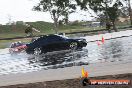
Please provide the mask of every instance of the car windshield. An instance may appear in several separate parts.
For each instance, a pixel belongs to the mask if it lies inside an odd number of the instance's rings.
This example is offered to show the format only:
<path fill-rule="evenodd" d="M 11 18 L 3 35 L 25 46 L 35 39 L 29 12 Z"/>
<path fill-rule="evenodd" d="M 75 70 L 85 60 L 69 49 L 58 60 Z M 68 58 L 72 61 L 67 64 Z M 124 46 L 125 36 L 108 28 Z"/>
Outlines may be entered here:
<path fill-rule="evenodd" d="M 50 36 L 46 36 L 40 37 L 33 41 L 33 43 L 36 42 L 45 40 L 46 41 L 58 41 L 67 39 L 69 38 L 61 35 L 48 35 Z"/>
<path fill-rule="evenodd" d="M 40 41 L 46 39 L 46 36 L 44 36 L 36 38 L 33 42 Z"/>
<path fill-rule="evenodd" d="M 68 37 L 61 35 L 56 35 L 64 39 L 68 39 Z"/>
<path fill-rule="evenodd" d="M 49 40 L 53 41 L 57 41 L 64 40 L 67 38 L 57 35 L 51 35 L 47 37 L 47 40 L 51 41 Z"/>

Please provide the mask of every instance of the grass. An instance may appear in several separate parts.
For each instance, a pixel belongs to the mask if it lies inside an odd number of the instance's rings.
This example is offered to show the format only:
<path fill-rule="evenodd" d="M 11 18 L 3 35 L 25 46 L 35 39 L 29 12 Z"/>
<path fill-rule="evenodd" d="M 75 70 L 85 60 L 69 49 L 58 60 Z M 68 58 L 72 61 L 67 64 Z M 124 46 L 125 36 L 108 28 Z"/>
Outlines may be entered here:
<path fill-rule="evenodd" d="M 0 38 L 4 38 L 15 37 L 26 36 L 25 31 L 25 30 L 27 27 L 21 24 L 17 24 L 15 25 L 1 25 L 0 28 Z M 58 29 L 58 32 L 60 33 L 64 32 L 62 33 L 78 32 L 83 31 L 98 30 L 101 29 L 105 29 L 105 27 L 101 28 L 103 27 L 84 27 L 81 25 L 85 23 L 84 22 L 76 23 L 75 21 L 75 23 L 67 25 L 60 25 Z M 46 22 L 40 21 L 36 21 L 38 22 L 27 22 L 27 24 L 29 24 L 33 26 L 35 28 L 41 31 L 41 33 L 33 32 L 35 36 L 36 35 L 41 35 L 50 34 L 54 34 L 55 32 L 53 29 L 53 23 Z M 131 25 L 128 23 L 118 23 L 117 26 L 117 28 L 120 28 L 125 27 Z"/>
<path fill-rule="evenodd" d="M 27 27 L 21 24 L 17 24 L 15 25 L 1 25 L 0 28 L 0 38 L 6 38 L 21 37 L 26 36 L 25 32 L 24 32 L 26 28 Z M 84 22 L 80 23 L 76 23 L 68 25 L 63 25 L 59 26 L 58 32 L 61 33 L 65 33 L 76 32 L 87 31 L 96 30 L 105 29 L 105 27 L 85 27 L 81 26 Z M 46 22 L 40 21 L 36 21 L 38 22 L 27 22 L 27 24 L 29 24 L 33 26 L 35 28 L 41 31 L 40 33 L 36 32 L 33 32 L 34 35 L 44 35 L 49 34 L 53 34 L 56 32 L 53 29 L 53 23 Z M 11 42 L 15 42 L 16 40 L 3 40 L 1 41 L 0 39 L 0 48 L 3 48 L 8 47 Z M 117 27 L 119 30 L 123 30 L 125 29 L 120 29 L 118 28 L 122 28 L 131 25 L 128 23 L 121 23 L 117 25 Z M 24 39 L 20 40 L 18 40 L 16 41 L 21 41 L 25 42 L 24 41 L 28 42 L 28 39 L 27 41 Z"/>

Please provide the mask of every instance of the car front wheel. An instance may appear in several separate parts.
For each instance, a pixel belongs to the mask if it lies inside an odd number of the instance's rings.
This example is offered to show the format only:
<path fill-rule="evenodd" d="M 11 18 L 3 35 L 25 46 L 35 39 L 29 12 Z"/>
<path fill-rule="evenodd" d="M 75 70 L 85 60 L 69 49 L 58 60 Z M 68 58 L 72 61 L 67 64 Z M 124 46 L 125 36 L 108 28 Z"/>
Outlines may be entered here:
<path fill-rule="evenodd" d="M 70 45 L 70 49 L 75 50 L 76 50 L 78 45 L 77 42 L 71 42 Z"/>
<path fill-rule="evenodd" d="M 42 49 L 40 48 L 35 48 L 34 51 L 34 55 L 38 55 L 42 54 Z"/>

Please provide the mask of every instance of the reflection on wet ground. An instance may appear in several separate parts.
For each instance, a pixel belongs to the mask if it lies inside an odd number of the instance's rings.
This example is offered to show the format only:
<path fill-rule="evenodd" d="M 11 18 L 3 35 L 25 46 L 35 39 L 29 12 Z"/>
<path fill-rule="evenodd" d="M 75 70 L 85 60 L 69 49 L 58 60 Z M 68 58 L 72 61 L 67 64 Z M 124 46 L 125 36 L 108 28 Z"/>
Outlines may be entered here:
<path fill-rule="evenodd" d="M 1 49 L 0 52 L 0 74 L 18 73 L 21 72 L 28 72 L 35 71 L 43 69 L 52 69 L 68 67 L 75 66 L 83 65 L 87 65 L 93 63 L 97 63 L 107 61 L 120 61 L 128 59 L 124 57 L 131 56 L 132 56 L 132 35 L 131 37 L 127 37 L 115 39 L 107 40 L 106 39 L 105 43 L 99 46 L 98 46 L 96 42 L 90 42 L 86 47 L 81 50 L 73 51 L 65 51 L 55 52 L 39 55 L 41 56 L 27 55 L 26 53 L 22 53 L 17 55 L 10 55 L 8 51 L 8 49 Z"/>
<path fill-rule="evenodd" d="M 104 59 L 117 58 L 115 57 L 119 58 L 122 57 L 123 49 L 123 47 L 121 41 L 118 41 L 117 40 L 109 42 L 107 46 L 103 46 L 102 49 L 102 51 L 100 52 L 103 58 Z"/>
<path fill-rule="evenodd" d="M 45 69 L 54 68 L 58 68 L 62 67 L 60 68 L 66 67 L 78 65 L 85 65 L 89 63 L 87 62 L 82 61 L 84 58 L 84 60 L 88 58 L 88 50 L 86 49 L 81 49 L 83 50 L 73 51 L 68 50 L 70 51 L 62 51 L 55 53 L 56 52 L 52 52 L 52 54 L 50 53 L 46 55 L 45 54 L 38 56 L 32 56 L 32 59 L 31 57 L 27 60 L 31 61 L 29 62 L 33 64 L 35 63 L 36 65 L 36 63 L 45 68 Z"/>

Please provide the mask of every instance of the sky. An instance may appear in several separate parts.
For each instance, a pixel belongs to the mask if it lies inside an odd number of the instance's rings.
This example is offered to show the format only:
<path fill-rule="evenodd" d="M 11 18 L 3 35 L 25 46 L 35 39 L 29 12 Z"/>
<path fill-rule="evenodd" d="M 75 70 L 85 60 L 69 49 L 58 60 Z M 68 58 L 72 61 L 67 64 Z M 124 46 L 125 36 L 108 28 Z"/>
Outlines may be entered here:
<path fill-rule="evenodd" d="M 38 5 L 36 4 L 40 1 L 38 0 L 0 0 L 0 24 L 4 24 L 8 22 L 9 22 L 9 18 L 11 22 L 12 21 L 16 21 L 14 22 L 19 21 L 29 22 L 34 21 L 32 22 L 36 21 L 40 21 L 53 22 L 49 13 L 42 12 L 32 11 L 33 6 Z M 77 20 L 86 20 L 86 19 L 90 20 L 93 18 L 89 17 L 89 13 L 87 13 L 83 11 L 77 11 L 80 13 L 77 13 L 70 15 L 69 19 L 72 21 Z"/>
<path fill-rule="evenodd" d="M 49 13 L 42 12 L 32 11 L 33 6 L 38 5 L 36 4 L 40 1 L 38 0 L 0 0 L 0 24 L 5 24 L 10 21 L 16 21 L 14 22 L 19 21 L 29 22 L 40 21 L 53 22 Z M 91 20 L 93 19 L 88 12 L 86 12 L 78 10 L 77 13 L 72 14 L 69 16 L 69 20 L 71 21 L 78 20 Z"/>

